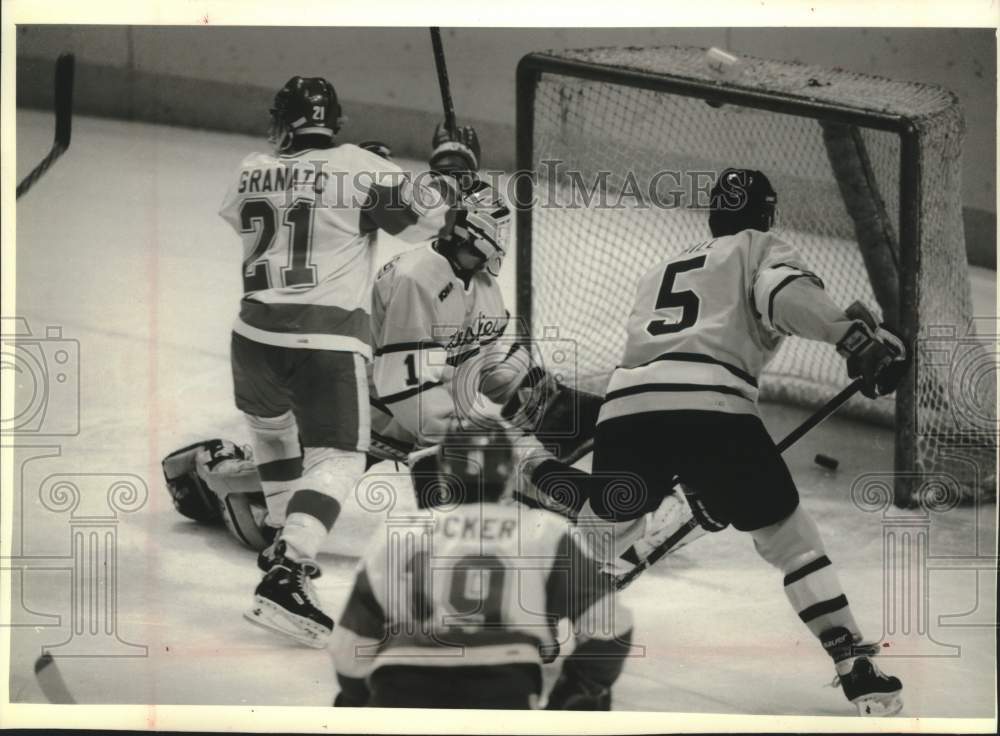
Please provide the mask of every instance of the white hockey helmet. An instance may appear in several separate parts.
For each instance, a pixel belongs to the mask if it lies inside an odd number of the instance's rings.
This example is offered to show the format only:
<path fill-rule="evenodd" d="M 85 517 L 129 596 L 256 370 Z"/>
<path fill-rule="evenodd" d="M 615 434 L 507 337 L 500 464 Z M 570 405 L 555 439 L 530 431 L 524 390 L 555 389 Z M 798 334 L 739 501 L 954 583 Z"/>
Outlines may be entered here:
<path fill-rule="evenodd" d="M 485 182 L 479 181 L 463 195 L 457 207 L 449 212 L 441 237 L 455 244 L 466 243 L 485 258 L 484 266 L 494 278 L 499 275 L 502 262 L 508 250 L 510 238 L 511 212 L 497 191 Z"/>

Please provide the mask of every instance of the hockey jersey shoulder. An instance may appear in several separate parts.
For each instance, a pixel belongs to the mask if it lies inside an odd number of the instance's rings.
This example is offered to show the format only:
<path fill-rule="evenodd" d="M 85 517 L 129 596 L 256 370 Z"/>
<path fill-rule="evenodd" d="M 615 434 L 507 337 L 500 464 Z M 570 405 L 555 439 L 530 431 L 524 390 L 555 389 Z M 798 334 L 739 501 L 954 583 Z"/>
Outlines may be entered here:
<path fill-rule="evenodd" d="M 437 253 L 430 244 L 404 252 L 385 265 L 378 275 L 379 280 L 387 279 L 396 287 L 404 283 L 409 291 L 433 297 L 454 279 L 454 274 L 446 258 Z"/>

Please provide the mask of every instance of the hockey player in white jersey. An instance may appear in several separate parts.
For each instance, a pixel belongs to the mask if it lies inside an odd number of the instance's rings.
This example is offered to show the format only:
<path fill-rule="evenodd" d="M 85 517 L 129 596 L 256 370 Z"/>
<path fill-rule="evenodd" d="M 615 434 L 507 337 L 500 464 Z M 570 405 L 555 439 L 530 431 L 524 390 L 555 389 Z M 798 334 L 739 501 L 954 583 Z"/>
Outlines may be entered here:
<path fill-rule="evenodd" d="M 271 113 L 274 152 L 250 154 L 241 164 L 219 213 L 243 239 L 243 298 L 233 328 L 231 353 L 236 405 L 247 417 L 270 522 L 282 528 L 279 542 L 260 561 L 266 571 L 247 616 L 253 622 L 287 634 L 304 643 L 321 647 L 333 624 L 314 599 L 309 580 L 320 572 L 315 560 L 320 546 L 340 512 L 341 504 L 363 472 L 370 431 L 366 363 L 371 357 L 370 314 L 374 234 L 380 229 L 412 241 L 423 240 L 442 229 L 449 206 L 445 196 L 456 189 L 446 175 L 464 176 L 477 168 L 478 148 L 474 131 L 463 127 L 452 137 L 439 125 L 430 169 L 441 174 L 433 188 L 415 185 L 394 163 L 354 145 L 335 142 L 343 118 L 336 93 L 326 79 L 294 77 L 277 93 Z"/>
<path fill-rule="evenodd" d="M 548 477 L 578 485 L 580 517 L 592 515 L 627 525 L 661 503 L 673 476 L 679 476 L 701 525 L 713 532 L 731 525 L 752 535 L 757 552 L 784 575 L 784 592 L 797 614 L 833 658 L 843 692 L 862 715 L 891 715 L 901 709 L 901 681 L 881 673 L 869 659 L 870 647 L 860 646 L 861 634 L 812 516 L 800 506 L 798 491 L 787 468 L 760 419 L 757 406 L 758 377 L 787 334 L 834 344 L 847 363 L 848 376 L 863 378 L 863 393 L 871 398 L 893 392 L 907 367 L 904 344 L 857 303 L 844 311 L 829 298 L 819 277 L 810 271 L 796 248 L 770 233 L 777 198 L 765 175 L 756 170 L 723 171 L 714 187 L 709 222 L 711 237 L 658 264 L 639 279 L 634 306 L 627 323 L 627 343 L 621 365 L 613 372 L 598 419 L 592 477 L 548 459 L 533 468 L 532 481 L 543 488 Z M 642 500 L 617 498 L 612 484 L 602 481 L 625 474 L 640 479 Z"/>
<path fill-rule="evenodd" d="M 484 414 L 484 398 L 501 405 L 512 394 L 529 368 L 527 352 L 517 341 L 501 340 L 507 330 L 509 317 L 496 279 L 509 244 L 511 212 L 496 192 L 484 182 L 477 182 L 449 215 L 445 227 L 432 243 L 397 256 L 381 269 L 375 281 L 372 326 L 376 347 L 373 365 L 373 436 L 407 450 L 435 445 L 456 420 L 473 427 Z M 428 505 L 418 485 L 418 506 Z"/>
<path fill-rule="evenodd" d="M 510 439 L 500 423 L 483 419 L 472 432 L 453 424 L 440 447 L 424 450 L 422 466 L 433 472 L 444 491 L 422 515 L 397 520 L 378 530 L 362 557 L 331 645 L 340 690 L 335 706 L 525 709 L 536 707 L 542 688 L 542 665 L 558 654 L 557 622 L 564 617 L 572 620 L 576 647 L 563 661 L 561 675 L 547 698 L 549 709 L 609 710 L 612 688 L 630 650 L 632 627 L 630 612 L 619 604 L 601 567 L 585 553 L 580 531 L 556 515 L 510 503 L 514 458 Z"/>

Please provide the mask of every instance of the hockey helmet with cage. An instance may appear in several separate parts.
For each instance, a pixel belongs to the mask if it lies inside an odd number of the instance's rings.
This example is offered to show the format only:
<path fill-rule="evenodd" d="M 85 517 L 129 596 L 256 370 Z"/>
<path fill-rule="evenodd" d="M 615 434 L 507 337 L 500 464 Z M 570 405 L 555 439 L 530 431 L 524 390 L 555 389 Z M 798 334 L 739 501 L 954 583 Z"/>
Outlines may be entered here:
<path fill-rule="evenodd" d="M 498 502 L 507 499 L 511 493 L 515 463 L 513 445 L 505 427 L 496 419 L 479 416 L 473 426 L 462 427 L 457 422 L 450 427 L 441 443 L 420 465 L 421 472 L 435 472 L 439 487 L 430 496 L 434 499 L 432 505 L 490 502 Z"/>
<path fill-rule="evenodd" d="M 333 85 L 324 78 L 293 76 L 276 94 L 271 111 L 271 127 L 269 140 L 280 151 L 288 150 L 292 146 L 295 135 L 318 135 L 332 138 L 340 129 L 344 121 L 341 108 Z"/>
<path fill-rule="evenodd" d="M 728 168 L 721 173 L 711 191 L 709 225 L 713 236 L 718 237 L 735 234 L 747 229 L 753 229 L 766 232 L 774 225 L 777 196 L 766 175 L 757 170 Z"/>
<path fill-rule="evenodd" d="M 479 181 L 463 194 L 457 206 L 452 208 L 447 215 L 445 224 L 438 237 L 453 249 L 466 244 L 484 259 L 482 266 L 494 277 L 498 276 L 509 245 L 511 218 L 511 212 L 498 192 L 486 182 Z"/>

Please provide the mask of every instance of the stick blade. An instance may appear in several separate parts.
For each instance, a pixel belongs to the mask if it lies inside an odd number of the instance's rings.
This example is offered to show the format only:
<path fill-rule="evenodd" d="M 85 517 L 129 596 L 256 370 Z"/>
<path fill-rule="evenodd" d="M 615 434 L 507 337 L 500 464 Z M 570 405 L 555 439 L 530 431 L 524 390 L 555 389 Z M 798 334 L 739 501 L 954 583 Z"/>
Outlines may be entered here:
<path fill-rule="evenodd" d="M 70 53 L 64 53 L 59 56 L 56 63 L 55 80 L 55 113 L 56 123 L 55 142 L 65 150 L 69 147 L 71 138 L 73 94 L 75 67 L 75 56 Z"/>
<path fill-rule="evenodd" d="M 44 652 L 36 661 L 34 667 L 35 674 L 40 688 L 48 701 L 54 704 L 76 704 L 75 700 L 69 691 L 55 663 L 54 659 L 50 653 Z"/>

